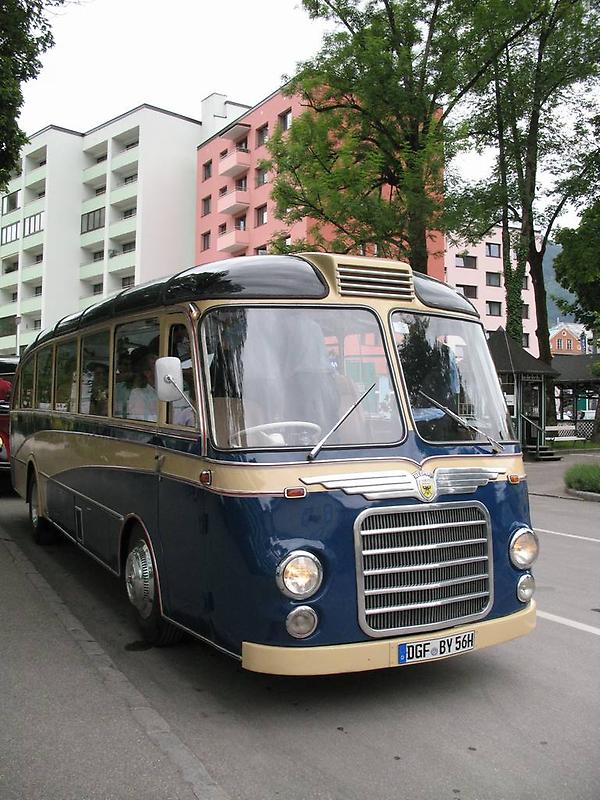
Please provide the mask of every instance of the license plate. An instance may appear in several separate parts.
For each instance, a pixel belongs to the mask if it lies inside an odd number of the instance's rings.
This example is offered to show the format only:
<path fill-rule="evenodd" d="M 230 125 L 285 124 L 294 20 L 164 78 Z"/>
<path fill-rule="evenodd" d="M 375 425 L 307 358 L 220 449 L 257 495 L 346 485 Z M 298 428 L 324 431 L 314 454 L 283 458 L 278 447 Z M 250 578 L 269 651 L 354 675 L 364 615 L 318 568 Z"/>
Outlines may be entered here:
<path fill-rule="evenodd" d="M 475 631 L 469 631 L 462 633 L 433 639 L 410 643 L 402 643 L 398 645 L 398 663 L 402 665 L 451 656 L 474 649 L 475 639 Z"/>

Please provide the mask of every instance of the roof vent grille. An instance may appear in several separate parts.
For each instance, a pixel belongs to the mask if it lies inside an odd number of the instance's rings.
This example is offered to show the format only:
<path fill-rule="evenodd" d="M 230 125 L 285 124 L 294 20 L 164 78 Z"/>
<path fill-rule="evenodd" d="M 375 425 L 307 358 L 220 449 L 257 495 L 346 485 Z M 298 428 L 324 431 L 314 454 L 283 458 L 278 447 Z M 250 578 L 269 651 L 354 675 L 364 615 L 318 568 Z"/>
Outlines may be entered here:
<path fill-rule="evenodd" d="M 409 266 L 404 268 L 382 269 L 344 265 L 339 265 L 337 271 L 338 293 L 344 296 L 363 296 L 382 297 L 412 301 L 414 297 L 414 291 L 412 273 Z"/>

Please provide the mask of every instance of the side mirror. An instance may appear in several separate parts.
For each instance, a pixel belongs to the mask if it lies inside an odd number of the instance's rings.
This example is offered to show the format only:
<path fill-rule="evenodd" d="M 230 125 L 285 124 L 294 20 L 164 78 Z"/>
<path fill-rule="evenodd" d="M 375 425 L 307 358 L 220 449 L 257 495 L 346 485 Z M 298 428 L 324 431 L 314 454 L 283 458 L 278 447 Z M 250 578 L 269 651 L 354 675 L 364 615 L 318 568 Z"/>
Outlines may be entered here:
<path fill-rule="evenodd" d="M 180 359 L 176 357 L 161 357 L 155 363 L 155 383 L 158 399 L 162 401 L 172 402 L 180 399 L 183 395 L 183 378 L 182 367 Z"/>

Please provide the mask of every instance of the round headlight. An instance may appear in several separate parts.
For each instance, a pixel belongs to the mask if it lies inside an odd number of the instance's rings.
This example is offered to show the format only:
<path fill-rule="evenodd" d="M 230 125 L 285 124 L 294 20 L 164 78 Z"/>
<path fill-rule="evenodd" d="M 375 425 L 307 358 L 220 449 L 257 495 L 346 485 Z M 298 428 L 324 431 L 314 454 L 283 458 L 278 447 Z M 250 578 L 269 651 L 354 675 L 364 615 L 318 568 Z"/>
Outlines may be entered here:
<path fill-rule="evenodd" d="M 530 574 L 525 574 L 520 577 L 517 586 L 517 595 L 519 600 L 524 603 L 529 602 L 533 596 L 535 589 L 535 578 Z"/>
<path fill-rule="evenodd" d="M 286 620 L 286 628 L 289 634 L 295 638 L 305 638 L 311 635 L 316 629 L 318 622 L 318 618 L 316 613 L 310 606 L 300 606 L 291 611 Z"/>
<path fill-rule="evenodd" d="M 282 593 L 291 598 L 296 599 L 306 598 L 314 594 L 320 587 L 323 575 L 321 563 L 316 556 L 309 552 L 299 550 L 291 553 L 278 565 L 276 572 L 276 578 L 278 586 Z"/>
<path fill-rule="evenodd" d="M 539 552 L 539 544 L 537 535 L 529 528 L 524 527 L 518 529 L 511 538 L 509 549 L 510 558 L 514 566 L 520 569 L 527 569 L 533 564 L 537 557 Z"/>

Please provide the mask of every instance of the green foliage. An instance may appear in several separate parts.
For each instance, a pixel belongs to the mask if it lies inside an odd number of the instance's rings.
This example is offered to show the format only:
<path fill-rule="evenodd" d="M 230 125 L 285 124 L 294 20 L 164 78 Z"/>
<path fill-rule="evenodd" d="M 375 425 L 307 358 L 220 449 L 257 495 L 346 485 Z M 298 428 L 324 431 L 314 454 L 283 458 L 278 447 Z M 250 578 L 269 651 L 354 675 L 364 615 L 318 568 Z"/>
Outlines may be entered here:
<path fill-rule="evenodd" d="M 21 84 L 36 77 L 41 69 L 40 56 L 53 45 L 53 39 L 46 13 L 49 8 L 63 5 L 66 0 L 3 0 L 0 4 L 0 189 L 4 188 L 17 162 L 21 148 L 27 141 L 25 134 L 19 127 L 16 121 L 23 102 Z"/>
<path fill-rule="evenodd" d="M 594 464 L 576 464 L 569 468 L 566 472 L 564 477 L 566 485 L 570 488 L 581 491 L 586 491 L 600 493 L 600 465 Z"/>
<path fill-rule="evenodd" d="M 556 256 L 554 263 L 556 277 L 561 286 L 576 296 L 575 302 L 559 301 L 559 307 L 566 313 L 573 313 L 577 321 L 584 324 L 594 331 L 600 331 L 600 257 L 598 248 L 600 241 L 600 201 L 597 201 L 583 212 L 579 227 L 575 229 L 561 229 L 556 238 L 563 250 Z"/>
<path fill-rule="evenodd" d="M 500 48 L 520 35 L 529 23 L 527 3 L 483 0 L 477 4 L 463 0 L 373 0 L 358 3 L 353 0 L 303 0 L 303 6 L 313 18 L 325 18 L 336 24 L 333 32 L 326 36 L 319 54 L 302 65 L 287 87 L 288 94 L 299 96 L 307 111 L 295 119 L 290 131 L 270 139 L 277 216 L 289 224 L 307 217 L 317 222 L 329 248 L 345 251 L 360 250 L 366 243 L 377 244 L 379 254 L 407 257 L 415 270 L 426 272 L 428 232 L 442 225 L 444 161 L 453 154 L 455 135 L 448 118 L 458 104 L 485 75 Z M 506 35 L 495 43 L 480 34 L 489 28 L 506 30 Z"/>

